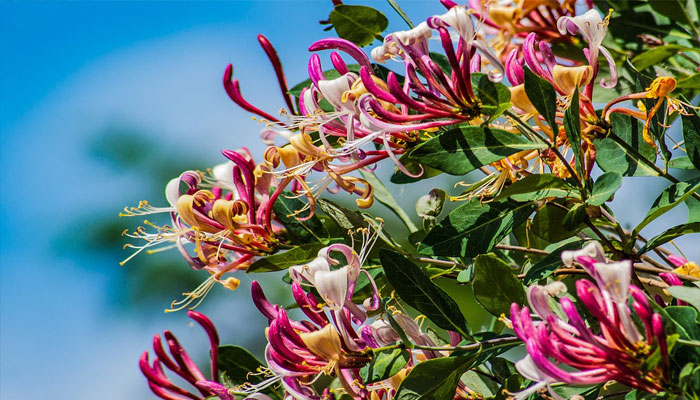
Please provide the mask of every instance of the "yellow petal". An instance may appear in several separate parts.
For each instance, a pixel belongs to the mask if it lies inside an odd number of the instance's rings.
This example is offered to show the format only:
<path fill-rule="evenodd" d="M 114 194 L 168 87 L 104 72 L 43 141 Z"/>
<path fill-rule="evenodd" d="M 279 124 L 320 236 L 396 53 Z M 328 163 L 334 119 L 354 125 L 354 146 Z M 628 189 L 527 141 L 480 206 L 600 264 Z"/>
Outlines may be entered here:
<path fill-rule="evenodd" d="M 342 351 L 340 338 L 333 325 L 329 324 L 321 329 L 313 332 L 301 332 L 299 335 L 304 343 L 311 352 L 317 356 L 327 361 L 339 360 Z"/>
<path fill-rule="evenodd" d="M 584 86 L 589 83 L 592 77 L 593 73 L 592 67 L 588 66 L 566 67 L 568 66 L 555 65 L 552 72 L 555 84 L 561 90 L 568 96 L 573 94 L 574 90 L 578 87 Z"/>

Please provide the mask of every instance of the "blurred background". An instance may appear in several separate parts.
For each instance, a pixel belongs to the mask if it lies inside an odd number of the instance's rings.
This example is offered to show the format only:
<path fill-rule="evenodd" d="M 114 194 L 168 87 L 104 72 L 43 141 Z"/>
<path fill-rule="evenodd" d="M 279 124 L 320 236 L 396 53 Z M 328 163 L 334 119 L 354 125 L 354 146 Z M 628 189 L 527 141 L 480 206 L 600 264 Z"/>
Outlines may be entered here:
<path fill-rule="evenodd" d="M 120 233 L 141 221 L 117 217 L 120 210 L 147 198 L 153 205 L 166 205 L 163 190 L 168 180 L 187 169 L 205 169 L 222 161 L 220 149 L 248 146 L 255 155 L 264 151 L 256 121 L 229 101 L 220 82 L 225 67 L 232 62 L 244 95 L 254 104 L 273 113 L 283 106 L 272 70 L 255 37 L 263 32 L 277 48 L 291 85 L 306 79 L 307 45 L 329 35 L 318 22 L 328 17 L 331 1 L 180 2 L 86 1 L 50 2 L 0 0 L 0 155 L 2 176 L 0 262 L 0 399 L 153 399 L 136 365 L 141 352 L 150 348 L 152 335 L 170 328 L 193 354 L 205 354 L 205 337 L 182 312 L 166 314 L 162 311 L 183 292 L 195 288 L 205 277 L 191 271 L 175 252 L 138 256 L 122 267 L 118 263 L 130 254 Z M 262 349 L 264 318 L 253 308 L 248 289 L 251 278 L 240 274 L 241 288 L 234 293 L 218 287 L 199 309 L 210 315 L 219 327 L 223 342 L 249 346 L 259 355 Z M 662 180 L 629 178 L 612 205 L 620 220 L 631 225 L 641 219 L 643 211 L 667 184 Z M 387 184 L 411 214 L 415 199 L 433 187 L 449 187 L 456 179 L 437 178 L 411 190 Z M 443 11 L 438 1 L 400 1 L 414 22 Z M 644 233 L 649 237 L 685 220 L 686 210 L 682 207 L 648 227 Z M 389 30 L 405 30 L 403 23 L 384 1 L 365 2 L 385 12 L 390 20 Z M 700 260 L 697 234 L 680 243 L 688 258 Z M 388 178 L 392 167 L 382 166 L 376 175 Z M 271 298 L 284 303 L 283 293 L 272 293 Z M 279 276 L 263 277 L 275 281 Z"/>

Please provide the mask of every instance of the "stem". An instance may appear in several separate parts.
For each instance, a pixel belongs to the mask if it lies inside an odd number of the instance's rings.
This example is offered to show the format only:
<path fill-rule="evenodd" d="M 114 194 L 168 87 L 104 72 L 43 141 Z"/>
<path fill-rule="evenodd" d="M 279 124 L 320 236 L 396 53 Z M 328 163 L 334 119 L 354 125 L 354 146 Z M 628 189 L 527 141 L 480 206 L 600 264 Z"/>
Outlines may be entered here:
<path fill-rule="evenodd" d="M 414 28 L 415 26 L 414 25 L 408 16 L 395 0 L 387 0 L 387 1 L 390 5 L 399 15 L 407 24 L 410 28 Z"/>
<path fill-rule="evenodd" d="M 504 114 L 526 129 L 541 141 L 549 146 L 549 147 L 562 162 L 565 166 L 577 185 L 581 190 L 582 197 L 585 201 L 586 194 L 583 188 L 583 184 L 579 177 L 573 169 L 569 163 L 561 153 L 556 145 L 556 137 L 554 142 L 550 142 L 549 139 L 543 137 L 537 132 L 528 124 L 524 122 L 516 115 L 509 111 L 505 111 Z"/>
<path fill-rule="evenodd" d="M 676 184 L 681 182 L 676 178 L 660 168 L 653 162 L 647 159 L 638 152 L 626 142 L 618 136 L 611 131 L 608 136 L 610 138 L 627 151 L 631 155 L 639 161 L 644 163 L 651 168 L 660 176 L 665 178 L 671 182 Z M 698 200 L 700 200 L 700 194 L 694 193 L 691 195 Z"/>
<path fill-rule="evenodd" d="M 700 342 L 696 341 L 681 339 L 680 338 L 676 340 L 677 343 L 691 346 L 696 347 L 700 347 Z"/>
<path fill-rule="evenodd" d="M 496 249 L 514 251 L 528 253 L 538 255 L 547 255 L 551 254 L 549 251 L 531 248 L 519 246 L 500 244 L 493 247 Z"/>
<path fill-rule="evenodd" d="M 462 267 L 462 269 L 468 268 L 468 266 L 466 265 L 450 261 L 438 260 L 433 259 L 425 257 L 413 257 L 411 258 L 415 261 L 424 262 L 433 264 L 438 265 L 450 267 Z"/>
<path fill-rule="evenodd" d="M 484 346 L 498 345 L 519 342 L 521 340 L 517 337 L 513 336 L 511 337 L 503 337 L 485 340 L 480 342 L 476 342 L 462 346 L 428 346 L 413 344 L 414 349 L 438 351 L 464 351 L 480 349 Z M 379 352 L 401 348 L 405 348 L 404 342 L 398 342 L 393 344 L 372 349 L 365 350 L 357 354 L 364 354 L 371 352 L 375 354 Z"/>

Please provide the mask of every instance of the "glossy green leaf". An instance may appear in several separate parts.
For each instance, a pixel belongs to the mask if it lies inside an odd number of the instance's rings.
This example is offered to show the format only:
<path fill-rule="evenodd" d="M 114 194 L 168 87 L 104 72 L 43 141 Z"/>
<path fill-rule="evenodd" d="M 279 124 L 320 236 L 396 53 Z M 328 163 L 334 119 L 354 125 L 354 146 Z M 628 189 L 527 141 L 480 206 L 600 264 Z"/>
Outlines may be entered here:
<path fill-rule="evenodd" d="M 471 257 L 488 252 L 517 226 L 523 223 L 534 210 L 536 206 L 532 202 L 520 203 L 510 201 L 486 203 L 482 204 L 478 201 L 471 201 L 453 210 L 428 233 L 419 246 L 419 254 L 431 256 L 450 256 Z"/>
<path fill-rule="evenodd" d="M 416 365 L 401 383 L 394 398 L 396 400 L 450 400 L 454 397 L 457 385 L 461 377 L 468 369 L 472 367 L 475 357 L 473 356 L 467 356 L 463 357 L 447 357 L 431 359 L 420 363 Z"/>
<path fill-rule="evenodd" d="M 329 20 L 336 31 L 339 37 L 350 41 L 361 47 L 371 44 L 375 38 L 379 39 L 382 32 L 388 27 L 388 21 L 384 14 L 374 8 L 360 5 L 348 5 L 342 4 L 335 7 L 330 13 Z"/>
<path fill-rule="evenodd" d="M 439 135 L 420 145 L 411 151 L 410 157 L 425 165 L 453 175 L 462 175 L 489 163 L 498 161 L 508 156 L 523 150 L 542 149 L 547 147 L 543 144 L 531 142 L 522 136 L 500 129 L 483 128 L 479 126 L 467 126 L 452 129 Z"/>
<path fill-rule="evenodd" d="M 541 260 L 536 263 L 527 271 L 523 280 L 523 284 L 530 285 L 548 277 L 558 268 L 562 266 L 561 255 L 563 251 L 572 250 L 577 250 L 583 247 L 585 242 L 576 240 L 578 241 L 569 242 L 557 248 Z"/>
<path fill-rule="evenodd" d="M 584 158 L 581 145 L 581 129 L 579 105 L 579 94 L 578 90 L 575 90 L 570 102 L 570 105 L 565 112 L 563 122 L 566 134 L 570 144 L 575 160 L 575 168 L 579 177 L 585 176 L 583 162 Z"/>
<path fill-rule="evenodd" d="M 676 226 L 667 230 L 660 234 L 650 239 L 638 252 L 638 254 L 642 254 L 664 244 L 681 236 L 700 232 L 700 222 L 694 222 Z"/>
<path fill-rule="evenodd" d="M 407 350 L 401 349 L 392 349 L 394 350 L 384 351 L 377 353 L 372 361 L 360 369 L 360 376 L 364 384 L 368 384 L 373 383 L 387 379 L 395 375 L 406 366 L 412 355 Z"/>
<path fill-rule="evenodd" d="M 327 199 L 317 199 L 317 204 L 321 210 L 325 212 L 338 227 L 346 242 L 350 243 L 354 238 L 358 243 L 362 242 L 362 233 L 357 231 L 357 228 L 368 226 L 370 217 L 358 211 L 351 210 L 341 206 Z M 380 229 L 379 234 L 380 239 L 386 243 L 396 246 L 398 246 L 386 231 Z M 348 230 L 353 230 L 352 235 Z"/>
<path fill-rule="evenodd" d="M 556 103 L 556 91 L 550 83 L 536 75 L 528 68 L 524 68 L 524 86 L 527 97 L 535 108 L 546 120 L 550 127 L 554 128 L 558 126 L 556 122 L 556 112 L 557 108 Z"/>
<path fill-rule="evenodd" d="M 308 204 L 290 192 L 284 191 L 278 198 L 273 205 L 273 210 L 278 220 L 284 225 L 291 237 L 300 242 L 321 241 L 328 238 L 328 234 L 320 219 L 314 215 L 309 219 L 303 221 L 299 219 L 309 216 L 310 211 L 306 210 L 300 213 L 297 212 Z"/>
<path fill-rule="evenodd" d="M 624 176 L 657 176 L 655 170 L 643 162 L 637 161 L 635 157 L 627 153 L 626 149 L 618 144 L 612 139 L 606 138 L 594 142 L 597 150 L 596 157 L 596 161 L 602 170 L 608 172 L 617 172 Z M 656 150 L 644 141 L 642 135 L 642 129 L 643 123 L 629 116 L 615 113 L 611 117 L 612 133 L 616 135 L 645 158 L 653 163 L 656 159 Z"/>
<path fill-rule="evenodd" d="M 511 303 L 516 303 L 521 305 L 525 303 L 525 292 L 521 283 L 514 273 L 510 266 L 493 255 L 480 255 L 476 257 L 474 267 L 474 278 L 472 282 L 475 299 L 488 311 L 497 317 L 503 314 L 509 315 Z"/>
<path fill-rule="evenodd" d="M 510 91 L 507 86 L 498 82 L 494 82 L 489 79 L 488 75 L 480 73 L 475 73 L 471 75 L 471 80 L 475 95 L 480 101 L 480 110 L 482 114 L 489 116 L 491 120 L 500 116 L 503 112 L 511 107 L 510 101 L 511 97 Z"/>
<path fill-rule="evenodd" d="M 388 281 L 394 288 L 401 299 L 424 315 L 441 328 L 456 331 L 467 337 L 471 334 L 468 324 L 456 302 L 424 274 L 419 267 L 402 255 L 393 251 L 382 249 L 379 254 L 381 263 Z"/>
<path fill-rule="evenodd" d="M 284 252 L 275 254 L 261 258 L 256 261 L 248 268 L 246 272 L 251 273 L 278 271 L 285 270 L 292 266 L 304 264 L 312 260 L 318 256 L 318 251 L 326 245 L 322 243 L 310 243 L 294 247 Z"/>
<path fill-rule="evenodd" d="M 607 172 L 598 177 L 594 183 L 591 196 L 587 199 L 587 203 L 596 206 L 602 205 L 612 197 L 622 184 L 622 176 L 616 172 Z"/>
<path fill-rule="evenodd" d="M 685 144 L 685 149 L 690 160 L 695 167 L 695 168 L 700 169 L 700 117 L 694 111 L 690 111 L 691 115 L 682 115 L 683 132 L 683 136 Z"/>
<path fill-rule="evenodd" d="M 693 197 L 689 197 L 685 202 L 688 209 L 688 223 L 700 222 L 700 201 Z"/>
<path fill-rule="evenodd" d="M 417 177 L 412 177 L 405 174 L 396 167 L 394 174 L 390 177 L 390 182 L 396 184 L 404 184 L 417 182 L 426 179 L 434 177 L 443 173 L 442 171 L 428 166 L 423 166 L 416 160 L 412 159 L 408 153 L 406 153 L 398 159 L 410 173 L 415 174 L 420 174 L 422 169 L 422 174 Z"/>
<path fill-rule="evenodd" d="M 570 230 L 574 230 L 581 225 L 585 221 L 586 215 L 586 208 L 585 204 L 580 203 L 576 204 L 567 212 L 562 221 L 562 226 L 566 229 Z"/>
<path fill-rule="evenodd" d="M 647 214 L 640 224 L 635 227 L 635 232 L 640 232 L 649 223 L 674 207 L 683 202 L 700 189 L 700 177 L 687 182 L 681 182 L 671 185 L 664 190 L 655 201 Z"/>
<path fill-rule="evenodd" d="M 552 174 L 531 174 L 515 182 L 503 190 L 494 200 L 497 201 L 503 199 L 512 199 L 516 201 L 534 201 L 552 197 L 570 197 L 581 198 L 576 189 L 560 178 Z"/>

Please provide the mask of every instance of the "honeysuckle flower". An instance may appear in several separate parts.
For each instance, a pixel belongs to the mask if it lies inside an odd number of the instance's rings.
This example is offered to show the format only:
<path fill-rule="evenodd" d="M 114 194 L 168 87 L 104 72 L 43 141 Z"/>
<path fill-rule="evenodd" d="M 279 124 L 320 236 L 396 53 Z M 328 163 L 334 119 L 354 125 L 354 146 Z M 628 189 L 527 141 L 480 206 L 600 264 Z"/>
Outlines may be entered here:
<path fill-rule="evenodd" d="M 211 374 L 209 379 L 202 373 L 176 338 L 170 331 L 166 330 L 163 335 L 165 338 L 169 353 L 165 350 L 161 336 L 156 334 L 153 340 L 153 348 L 156 358 L 150 363 L 148 352 L 144 352 L 139 361 L 139 367 L 146 378 L 150 389 L 159 397 L 166 400 L 180 400 L 184 399 L 203 400 L 212 396 L 216 396 L 221 400 L 235 400 L 234 396 L 229 393 L 228 389 L 219 382 L 217 368 L 217 354 L 219 346 L 219 337 L 216 329 L 211 320 L 204 315 L 194 311 L 188 311 L 188 316 L 200 325 L 209 337 L 210 347 Z M 196 389 L 196 392 L 184 389 L 176 384 L 165 374 L 163 366 L 177 375 Z"/>
<path fill-rule="evenodd" d="M 664 120 L 672 113 L 677 112 L 682 115 L 691 115 L 687 108 L 695 109 L 698 108 L 670 97 L 671 92 L 675 90 L 677 84 L 675 79 L 671 77 L 656 77 L 644 92 L 630 94 L 621 96 L 609 102 L 604 108 L 602 113 L 605 120 L 609 123 L 611 114 L 615 113 L 619 113 L 631 116 L 646 121 L 642 131 L 644 141 L 656 149 L 657 147 L 656 143 L 649 133 L 653 118 L 661 108 L 666 100 L 667 106 L 664 116 Z M 643 99 L 655 99 L 657 103 L 648 111 L 641 101 L 637 102 L 639 110 L 633 110 L 623 107 L 611 107 L 626 100 L 642 100 Z"/>
<path fill-rule="evenodd" d="M 537 382 L 534 386 L 515 394 L 516 398 L 525 398 L 534 391 L 547 386 L 552 396 L 560 398 L 550 387 L 551 383 L 561 382 L 571 384 L 595 384 L 612 380 L 653 393 L 661 391 L 668 382 L 668 350 L 661 316 L 654 312 L 648 299 L 642 290 L 631 284 L 631 261 L 625 261 L 608 263 L 598 244 L 590 244 L 580 251 L 567 253 L 563 259 L 564 263 L 571 263 L 573 258 L 591 274 L 596 283 L 583 279 L 576 281 L 576 292 L 581 305 L 600 323 L 599 333 L 589 326 L 581 316 L 573 301 L 567 297 L 561 297 L 558 302 L 567 319 L 558 317 L 549 304 L 549 297 L 561 293 L 561 289 L 533 285 L 528 290 L 528 299 L 531 309 L 513 304 L 511 308 L 511 318 L 515 334 L 525 342 L 528 355 L 516 364 L 516 368 L 524 376 Z M 645 360 L 658 349 L 662 358 L 658 365 L 645 366 Z M 628 305 L 630 297 L 633 310 L 644 326 L 645 334 L 641 334 L 632 320 L 632 312 Z M 532 320 L 531 308 L 538 320 Z"/>
<path fill-rule="evenodd" d="M 519 45 L 523 38 L 529 33 L 533 32 L 550 43 L 571 41 L 569 36 L 561 34 L 557 28 L 557 20 L 563 16 L 574 16 L 577 12 L 574 0 L 519 0 L 493 1 L 469 0 L 468 5 L 478 20 L 482 21 L 479 31 L 483 36 L 492 38 L 488 43 L 502 58 Z M 592 8 L 592 4 L 589 0 L 586 4 L 586 8 Z"/>
<path fill-rule="evenodd" d="M 224 150 L 223 154 L 231 161 L 211 169 L 210 175 L 191 171 L 187 171 L 169 182 L 166 188 L 166 197 L 171 207 L 155 208 L 144 202 L 137 207 L 125 209 L 124 216 L 133 216 L 167 212 L 171 217 L 172 226 L 166 225 L 158 226 L 146 220 L 145 224 L 155 229 L 154 233 L 142 228 L 131 234 L 125 232 L 126 236 L 146 241 L 142 246 L 126 245 L 138 249 L 127 260 L 146 249 L 151 252 L 176 247 L 192 268 L 205 270 L 211 275 L 202 285 L 190 293 L 186 293 L 183 301 L 173 303 L 172 311 L 189 306 L 195 300 L 200 302 L 217 281 L 230 289 L 235 289 L 240 281 L 234 277 L 222 278 L 223 274 L 247 268 L 254 257 L 272 252 L 279 242 L 279 228 L 273 224 L 272 205 L 282 191 L 279 186 L 270 196 L 270 188 L 276 186 L 274 176 L 269 174 L 265 165 L 255 165 L 248 149 L 242 149 L 238 151 Z M 185 246 L 194 246 L 194 255 Z M 187 187 L 185 192 L 180 191 L 183 184 Z"/>
<path fill-rule="evenodd" d="M 573 17 L 567 16 L 561 16 L 557 22 L 557 26 L 561 34 L 567 34 L 574 35 L 580 32 L 585 41 L 589 44 L 588 49 L 584 50 L 589 64 L 593 69 L 593 77 L 597 76 L 599 67 L 598 62 L 598 57 L 601 53 L 607 61 L 609 66 L 610 74 L 609 80 L 601 79 L 601 86 L 608 88 L 616 86 L 618 78 L 618 74 L 614 59 L 611 54 L 602 44 L 607 33 L 607 29 L 612 11 L 603 19 L 597 10 L 591 9 L 582 15 Z M 586 88 L 586 92 L 589 96 L 592 91 L 593 82 L 591 81 Z"/>

